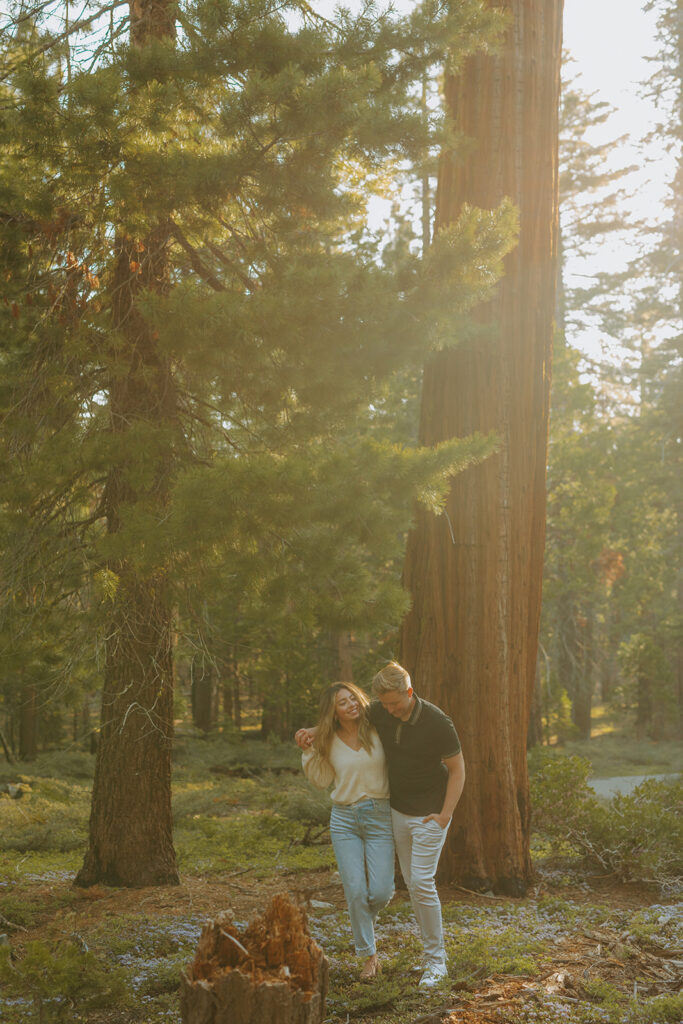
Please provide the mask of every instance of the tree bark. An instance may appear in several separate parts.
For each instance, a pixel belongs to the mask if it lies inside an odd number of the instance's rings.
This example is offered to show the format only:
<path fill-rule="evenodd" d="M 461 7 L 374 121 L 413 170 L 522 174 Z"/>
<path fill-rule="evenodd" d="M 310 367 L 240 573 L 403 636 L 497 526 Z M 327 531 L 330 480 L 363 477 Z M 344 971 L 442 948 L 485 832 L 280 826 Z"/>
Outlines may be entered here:
<path fill-rule="evenodd" d="M 32 685 L 27 685 L 21 688 L 20 696 L 19 719 L 19 759 L 25 761 L 34 761 L 37 755 L 38 718 L 36 687 Z"/>
<path fill-rule="evenodd" d="M 328 982 L 328 962 L 321 949 L 309 935 L 304 912 L 283 896 L 275 896 L 263 917 L 251 923 L 242 936 L 238 934 L 229 911 L 207 923 L 202 931 L 194 961 L 181 977 L 180 1005 L 182 1024 L 319 1024 L 323 1020 Z"/>
<path fill-rule="evenodd" d="M 6 759 L 8 763 L 13 764 L 14 760 L 9 745 L 1 728 L 0 731 L 0 745 L 2 746 Z"/>
<path fill-rule="evenodd" d="M 441 861 L 442 879 L 513 894 L 523 894 L 531 877 L 526 739 L 534 681 L 540 608 L 545 519 L 545 477 L 552 342 L 555 305 L 558 204 L 557 143 L 562 0 L 500 0 L 510 18 L 501 55 L 473 57 L 445 86 L 447 109 L 456 130 L 474 141 L 458 154 L 445 154 L 440 163 L 435 231 L 456 219 L 464 202 L 489 209 L 509 195 L 520 209 L 520 241 L 507 259 L 506 274 L 494 297 L 478 314 L 486 334 L 477 342 L 439 353 L 425 366 L 419 442 L 429 444 L 476 431 L 498 431 L 500 453 L 454 479 L 445 516 L 420 511 L 408 541 L 404 578 L 414 600 L 401 632 L 401 658 L 420 693 L 451 713 L 460 734 L 467 766 L 467 781 Z"/>
<path fill-rule="evenodd" d="M 214 706 L 215 690 L 215 673 L 212 664 L 204 664 L 199 676 L 192 674 L 191 693 L 193 720 L 195 726 L 207 734 L 214 728 L 215 722 Z"/>
<path fill-rule="evenodd" d="M 87 854 L 74 883 L 83 887 L 98 883 L 129 886 L 175 884 L 179 881 L 172 838 L 171 787 L 171 745 L 173 730 L 173 619 L 166 564 L 141 567 L 132 556 L 112 558 L 108 566 L 116 581 L 113 609 L 107 633 L 101 731 L 97 751 Z M 120 444 L 129 437 L 130 457 L 111 466 L 105 493 L 108 533 L 114 537 L 122 528 L 122 509 L 136 507 L 162 522 L 167 508 L 177 424 L 176 389 L 172 371 L 156 337 L 137 307 L 137 297 L 144 288 L 162 294 L 168 289 L 168 225 L 161 224 L 142 241 L 120 236 L 112 289 L 113 328 L 120 346 L 109 387 L 109 409 L 112 434 Z M 170 0 L 135 0 L 131 4 L 131 41 L 138 46 L 174 35 L 173 4 Z"/>

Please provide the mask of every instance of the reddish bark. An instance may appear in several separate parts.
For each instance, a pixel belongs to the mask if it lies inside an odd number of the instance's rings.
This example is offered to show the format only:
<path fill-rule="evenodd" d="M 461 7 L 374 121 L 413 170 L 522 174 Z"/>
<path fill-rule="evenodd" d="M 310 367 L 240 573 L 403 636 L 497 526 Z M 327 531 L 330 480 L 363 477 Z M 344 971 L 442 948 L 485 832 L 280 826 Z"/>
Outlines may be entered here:
<path fill-rule="evenodd" d="M 328 962 L 322 950 L 310 936 L 304 912 L 282 895 L 273 898 L 263 917 L 254 920 L 241 935 L 232 923 L 231 912 L 222 913 L 204 926 L 193 963 L 181 978 L 180 1004 L 183 1024 L 319 1024 L 323 1020 L 328 982 Z"/>
<path fill-rule="evenodd" d="M 425 368 L 420 431 L 420 443 L 428 444 L 477 431 L 497 431 L 501 444 L 499 454 L 454 479 L 445 517 L 421 512 L 408 544 L 404 578 L 414 600 L 401 632 L 401 657 L 419 692 L 450 712 L 462 738 L 468 778 L 442 860 L 442 877 L 471 886 L 521 894 L 530 880 L 528 782 L 526 764 L 526 738 L 534 681 L 540 607 L 545 514 L 545 473 L 556 272 L 555 268 L 558 206 L 557 141 L 562 0 L 500 0 L 510 19 L 501 54 L 474 57 L 446 85 L 446 104 L 457 130 L 475 141 L 460 154 L 443 156 L 438 177 L 436 231 L 456 219 L 463 203 L 490 209 L 508 195 L 519 206 L 520 242 L 507 259 L 505 276 L 493 299 L 478 312 L 486 333 L 478 341 L 437 354 Z"/>

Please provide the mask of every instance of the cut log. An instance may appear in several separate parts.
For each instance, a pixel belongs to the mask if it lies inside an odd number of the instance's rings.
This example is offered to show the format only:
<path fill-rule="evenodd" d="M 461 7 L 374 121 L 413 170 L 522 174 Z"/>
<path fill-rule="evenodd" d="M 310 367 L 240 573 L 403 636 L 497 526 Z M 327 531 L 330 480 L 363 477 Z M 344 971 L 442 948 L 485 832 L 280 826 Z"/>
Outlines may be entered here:
<path fill-rule="evenodd" d="M 251 922 L 241 935 L 236 928 L 230 911 L 223 912 L 204 926 L 193 962 L 181 977 L 180 1005 L 182 1024 L 322 1024 L 328 984 L 328 962 L 321 948 L 309 935 L 305 911 L 294 904 L 284 895 L 276 895 L 263 916 Z"/>

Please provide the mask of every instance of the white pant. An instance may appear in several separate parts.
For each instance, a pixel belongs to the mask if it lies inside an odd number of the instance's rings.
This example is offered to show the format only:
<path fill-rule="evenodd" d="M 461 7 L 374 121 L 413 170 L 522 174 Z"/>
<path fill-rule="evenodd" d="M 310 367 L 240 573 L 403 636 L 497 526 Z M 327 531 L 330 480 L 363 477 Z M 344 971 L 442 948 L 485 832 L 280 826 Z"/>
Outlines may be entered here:
<path fill-rule="evenodd" d="M 392 821 L 395 845 L 402 873 L 408 889 L 413 909 L 421 934 L 427 962 L 445 965 L 446 961 L 443 933 L 441 906 L 435 883 L 435 876 L 440 855 L 445 841 L 449 826 L 444 829 L 433 819 L 426 823 L 422 820 L 424 816 L 409 816 L 392 809 Z"/>

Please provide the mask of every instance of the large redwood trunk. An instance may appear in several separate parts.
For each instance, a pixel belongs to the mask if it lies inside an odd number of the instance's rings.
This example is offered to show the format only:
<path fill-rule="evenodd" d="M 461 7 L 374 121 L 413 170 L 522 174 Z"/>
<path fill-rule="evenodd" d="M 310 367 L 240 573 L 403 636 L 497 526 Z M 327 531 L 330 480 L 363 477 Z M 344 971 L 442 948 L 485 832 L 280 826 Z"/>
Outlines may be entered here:
<path fill-rule="evenodd" d="M 499 454 L 454 479 L 445 517 L 421 512 L 408 544 L 404 578 L 414 600 L 402 630 L 401 659 L 413 677 L 417 691 L 450 712 L 462 739 L 468 779 L 440 865 L 443 879 L 520 895 L 531 877 L 526 739 L 534 682 L 540 608 L 545 514 L 545 475 L 555 288 L 558 202 L 557 145 L 562 0 L 500 0 L 510 19 L 502 54 L 469 59 L 461 74 L 446 81 L 446 104 L 457 131 L 475 140 L 461 155 L 441 159 L 435 230 L 454 221 L 464 202 L 489 209 L 509 195 L 520 209 L 520 241 L 506 262 L 506 274 L 494 298 L 479 313 L 486 332 L 479 341 L 437 354 L 425 368 L 420 429 L 420 443 L 428 444 L 477 431 L 497 430 L 501 445 Z"/>
<path fill-rule="evenodd" d="M 173 729 L 173 622 L 166 564 L 144 565 L 128 554 L 112 558 L 107 567 L 114 581 L 111 616 L 107 632 L 101 730 L 97 753 L 87 853 L 75 884 L 85 886 L 97 883 L 131 886 L 178 883 L 178 875 L 172 839 L 171 786 L 171 744 Z M 113 540 L 122 528 L 121 513 L 125 506 L 138 508 L 161 523 L 168 503 L 177 419 L 176 391 L 171 368 L 159 349 L 157 338 L 137 309 L 137 297 L 143 288 L 162 293 L 168 288 L 168 227 L 160 224 L 141 241 L 120 236 L 112 289 L 113 329 L 122 340 L 109 387 L 109 410 L 112 433 L 119 455 L 110 471 L 105 494 L 108 531 Z M 167 0 L 135 0 L 131 4 L 131 40 L 137 45 L 174 35 L 173 4 Z"/>

